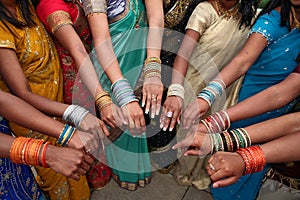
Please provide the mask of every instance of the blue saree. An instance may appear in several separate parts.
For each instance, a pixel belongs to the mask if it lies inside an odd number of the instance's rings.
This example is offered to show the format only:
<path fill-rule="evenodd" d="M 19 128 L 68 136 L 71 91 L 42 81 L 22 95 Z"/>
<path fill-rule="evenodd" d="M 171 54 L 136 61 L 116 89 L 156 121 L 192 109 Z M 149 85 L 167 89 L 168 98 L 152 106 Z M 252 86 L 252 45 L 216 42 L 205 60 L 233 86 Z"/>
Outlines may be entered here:
<path fill-rule="evenodd" d="M 128 0 L 120 1 L 112 0 L 108 2 L 107 16 L 108 16 L 110 32 L 115 54 L 118 60 L 123 76 L 129 81 L 132 88 L 135 89 L 136 96 L 139 98 L 137 91 L 140 76 L 142 71 L 143 65 L 146 55 L 146 44 L 147 34 L 145 9 L 142 0 Z M 150 174 L 151 168 L 147 145 L 146 136 L 144 136 L 134 138 L 128 130 L 123 130 L 119 131 L 110 130 L 112 135 L 117 135 L 112 142 L 106 148 L 106 155 L 107 163 L 112 169 L 113 178 L 118 182 L 121 187 L 130 190 L 136 190 L 138 186 L 143 186 L 150 182 L 151 172 Z M 109 91 L 114 101 L 111 89 L 111 83 L 110 81 L 99 64 L 95 50 L 93 52 L 93 60 L 99 79 L 104 90 Z M 119 10 L 118 16 L 115 9 Z"/>
<path fill-rule="evenodd" d="M 42 191 L 38 187 L 31 170 L 29 166 L 25 165 L 12 163 L 9 158 L 0 158 L 0 199 L 5 200 L 42 200 L 46 199 Z M 6 134 L 11 135 L 11 132 L 9 128 L 6 120 L 0 120 L 0 132 Z"/>
<path fill-rule="evenodd" d="M 282 81 L 292 72 L 293 72 L 297 65 L 296 59 L 300 51 L 300 34 L 299 29 L 294 29 L 289 31 L 287 27 L 280 26 L 280 13 L 275 10 L 260 17 L 255 24 L 249 34 L 255 33 L 263 35 L 269 43 L 255 63 L 254 63 L 246 74 L 239 94 L 238 102 L 242 101 L 247 98 L 252 96 Z M 255 199 L 259 191 L 264 174 L 267 169 L 267 167 L 261 172 L 244 176 L 239 179 L 238 182 L 227 187 L 215 189 L 211 188 L 215 200 L 232 200 L 236 199 L 249 200 Z M 255 117 L 233 123 L 231 128 L 237 128 L 244 127 L 283 115 L 290 111 L 297 100 L 294 100 L 283 107 L 260 115 Z"/>

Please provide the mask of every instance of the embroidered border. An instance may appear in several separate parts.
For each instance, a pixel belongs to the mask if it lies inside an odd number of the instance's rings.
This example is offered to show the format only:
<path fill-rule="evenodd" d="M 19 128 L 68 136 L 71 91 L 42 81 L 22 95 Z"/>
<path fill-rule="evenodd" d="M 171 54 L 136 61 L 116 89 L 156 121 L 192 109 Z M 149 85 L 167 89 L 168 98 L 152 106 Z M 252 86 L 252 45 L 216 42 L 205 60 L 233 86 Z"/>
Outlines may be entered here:
<path fill-rule="evenodd" d="M 72 20 L 71 22 L 71 18 L 69 14 L 70 13 L 64 12 L 66 11 L 58 10 L 60 11 L 56 11 L 50 14 L 47 19 L 47 22 L 50 28 L 52 33 L 55 33 L 57 30 L 63 26 L 68 25 L 73 25 Z"/>

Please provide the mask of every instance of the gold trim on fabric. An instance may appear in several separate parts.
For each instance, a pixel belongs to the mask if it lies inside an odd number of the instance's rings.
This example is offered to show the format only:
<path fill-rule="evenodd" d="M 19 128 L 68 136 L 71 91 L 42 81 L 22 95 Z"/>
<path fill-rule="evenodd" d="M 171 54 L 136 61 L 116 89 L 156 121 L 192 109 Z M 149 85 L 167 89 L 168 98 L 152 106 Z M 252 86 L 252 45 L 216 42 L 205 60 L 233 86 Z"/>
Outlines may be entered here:
<path fill-rule="evenodd" d="M 107 13 L 107 1 L 105 0 L 86 0 L 82 2 L 82 7 L 85 13 L 85 16 L 89 17 L 91 15 L 95 13 Z"/>
<path fill-rule="evenodd" d="M 8 40 L 0 40 L 0 47 L 11 48 L 15 50 L 16 50 L 15 44 L 12 42 Z"/>
<path fill-rule="evenodd" d="M 66 11 L 58 10 L 60 11 L 56 11 L 50 14 L 47 19 L 47 22 L 50 28 L 52 33 L 55 33 L 57 30 L 63 26 L 68 25 L 73 25 L 72 20 L 71 22 L 71 18 L 69 14 L 70 13 L 64 12 Z"/>
<path fill-rule="evenodd" d="M 137 190 L 137 186 L 144 187 L 151 182 L 151 177 L 146 178 L 142 180 L 140 180 L 136 183 L 122 182 L 120 181 L 119 176 L 115 175 L 117 174 L 112 173 L 112 178 L 117 182 L 120 187 L 128 190 L 131 191 Z"/>

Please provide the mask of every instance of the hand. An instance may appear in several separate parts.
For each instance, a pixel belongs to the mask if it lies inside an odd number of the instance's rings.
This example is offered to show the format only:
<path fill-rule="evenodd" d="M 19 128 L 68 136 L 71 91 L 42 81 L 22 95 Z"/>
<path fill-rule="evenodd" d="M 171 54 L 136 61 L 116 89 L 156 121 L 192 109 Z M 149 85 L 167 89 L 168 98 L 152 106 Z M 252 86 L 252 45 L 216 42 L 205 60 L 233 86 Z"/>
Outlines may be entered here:
<path fill-rule="evenodd" d="M 161 120 L 161 126 L 165 132 L 169 126 L 169 128 L 170 132 L 171 131 L 174 129 L 176 122 L 180 123 L 180 119 L 181 111 L 183 103 L 183 99 L 179 97 L 175 96 L 168 96 L 163 106 L 163 108 L 160 120 Z"/>
<path fill-rule="evenodd" d="M 84 154 L 84 152 L 76 149 L 64 147 L 64 148 L 60 147 L 56 147 L 50 144 L 47 148 L 45 156 L 46 162 L 47 165 L 52 169 L 58 173 L 71 178 L 78 181 L 80 179 L 80 175 L 85 175 L 86 173 L 94 163 L 93 159 L 89 156 Z"/>
<path fill-rule="evenodd" d="M 132 102 L 130 103 L 129 103 L 122 108 L 123 114 L 125 118 L 127 121 L 128 127 L 132 135 L 135 136 L 142 134 L 140 133 L 145 133 L 146 129 L 146 125 L 143 112 L 141 108 L 137 102 Z"/>
<path fill-rule="evenodd" d="M 126 122 L 121 109 L 116 105 L 112 103 L 112 104 L 109 105 L 104 107 L 100 112 L 101 119 L 109 126 L 113 128 L 121 127 L 124 124 L 122 123 L 126 123 Z"/>
<path fill-rule="evenodd" d="M 173 149 L 181 149 L 184 153 L 185 156 L 191 155 L 196 156 L 201 156 L 209 154 L 211 151 L 211 141 L 209 136 L 205 127 L 201 122 L 199 125 L 194 125 L 189 131 L 184 139 L 173 146 Z"/>
<path fill-rule="evenodd" d="M 103 133 L 107 136 L 111 135 L 110 134 L 110 133 L 105 125 L 102 120 L 99 119 L 90 113 L 88 113 L 84 118 L 81 123 L 80 126 L 80 130 L 91 133 L 97 138 L 98 137 L 104 137 L 103 134 Z"/>
<path fill-rule="evenodd" d="M 210 176 L 211 180 L 214 182 L 212 186 L 215 188 L 228 186 L 229 185 L 234 183 L 238 181 L 238 180 L 243 174 L 245 168 L 245 164 L 243 159 L 242 158 L 238 153 L 224 152 L 217 152 L 213 156 L 212 155 L 208 161 L 207 171 Z"/>
<path fill-rule="evenodd" d="M 159 115 L 159 113 L 161 105 L 163 90 L 163 85 L 161 79 L 158 77 L 150 77 L 146 79 L 145 80 L 143 86 L 143 93 L 142 102 L 142 106 L 143 108 L 145 104 L 146 105 L 145 112 L 147 115 L 149 111 L 151 106 L 151 118 L 153 118 L 156 116 L 154 115 Z"/>
<path fill-rule="evenodd" d="M 183 124 L 182 124 L 185 129 L 188 129 L 191 125 L 195 123 L 197 119 L 201 119 L 199 118 L 206 114 L 210 107 L 206 101 L 201 98 L 197 98 L 195 101 L 190 103 L 185 109 L 183 113 Z"/>

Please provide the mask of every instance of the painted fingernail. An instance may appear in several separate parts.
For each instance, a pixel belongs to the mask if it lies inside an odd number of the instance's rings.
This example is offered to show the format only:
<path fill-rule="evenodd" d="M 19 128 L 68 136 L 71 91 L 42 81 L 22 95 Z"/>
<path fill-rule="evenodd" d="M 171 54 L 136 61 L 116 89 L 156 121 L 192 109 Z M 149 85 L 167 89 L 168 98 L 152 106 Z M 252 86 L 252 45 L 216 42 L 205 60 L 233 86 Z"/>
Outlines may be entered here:
<path fill-rule="evenodd" d="M 169 128 L 169 132 L 171 132 L 173 129 L 174 128 Z"/>
<path fill-rule="evenodd" d="M 154 119 L 155 117 L 155 113 L 151 113 L 151 118 Z"/>
<path fill-rule="evenodd" d="M 146 106 L 145 105 L 145 102 L 142 102 L 142 107 Z"/>
<path fill-rule="evenodd" d="M 165 127 L 164 126 L 163 131 L 166 131 L 167 129 L 167 127 Z"/>
<path fill-rule="evenodd" d="M 161 128 L 163 128 L 163 124 L 161 122 L 160 127 Z"/>
<path fill-rule="evenodd" d="M 159 115 L 159 110 L 157 110 L 156 113 L 156 115 Z"/>
<path fill-rule="evenodd" d="M 149 110 L 147 108 L 145 111 L 145 114 L 148 114 L 149 112 Z"/>

